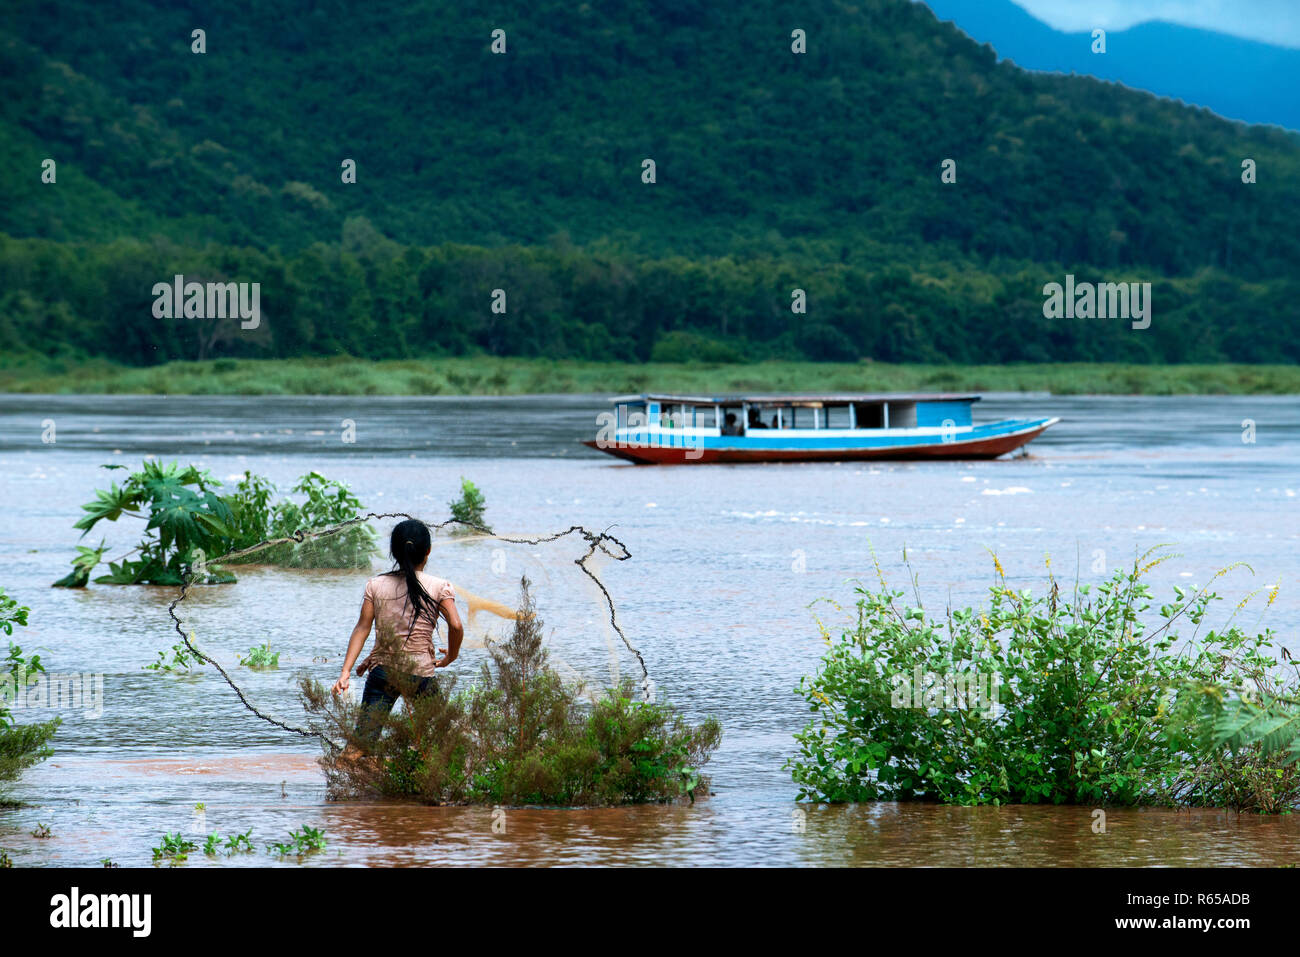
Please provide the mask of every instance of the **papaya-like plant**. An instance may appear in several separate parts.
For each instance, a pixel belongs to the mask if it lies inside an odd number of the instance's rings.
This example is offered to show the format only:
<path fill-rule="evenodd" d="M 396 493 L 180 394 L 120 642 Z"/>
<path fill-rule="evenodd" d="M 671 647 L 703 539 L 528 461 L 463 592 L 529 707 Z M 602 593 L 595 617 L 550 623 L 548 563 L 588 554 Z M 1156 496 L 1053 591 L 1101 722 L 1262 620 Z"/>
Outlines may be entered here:
<path fill-rule="evenodd" d="M 231 523 L 234 517 L 229 504 L 214 489 L 221 484 L 206 471 L 193 467 L 147 460 L 139 471 L 129 475 L 120 486 L 114 481 L 107 490 L 96 490 L 95 499 L 81 507 L 86 514 L 73 525 L 85 535 L 103 521 L 116 521 L 124 515 L 145 521 L 144 536 L 137 547 L 116 561 L 109 560 L 109 572 L 95 579 L 96 583 L 179 585 L 190 575 L 197 581 L 212 583 L 235 580 L 233 576 L 206 564 L 209 560 L 228 551 L 232 542 Z M 85 587 L 107 550 L 102 543 L 95 549 L 80 547 L 71 573 L 53 584 L 62 587 Z M 104 468 L 117 469 L 125 467 L 113 465 Z"/>

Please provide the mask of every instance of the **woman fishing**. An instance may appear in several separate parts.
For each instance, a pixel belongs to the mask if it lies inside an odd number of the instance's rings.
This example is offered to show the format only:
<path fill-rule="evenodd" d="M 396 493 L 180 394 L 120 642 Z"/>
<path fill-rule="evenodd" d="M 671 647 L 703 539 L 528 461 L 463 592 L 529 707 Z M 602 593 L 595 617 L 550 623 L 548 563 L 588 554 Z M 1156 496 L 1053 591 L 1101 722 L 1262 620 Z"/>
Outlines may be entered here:
<path fill-rule="evenodd" d="M 362 699 L 362 710 L 357 727 L 358 736 L 372 741 L 378 737 L 384 718 L 404 691 L 417 697 L 437 694 L 436 669 L 448 666 L 457 658 L 463 638 L 463 628 L 455 601 L 455 590 L 450 582 L 423 572 L 431 549 L 430 529 L 420 520 L 408 519 L 397 524 L 391 533 L 390 552 L 396 567 L 367 581 L 359 618 L 351 634 L 341 676 L 332 688 L 335 695 L 347 693 L 349 686 L 349 675 L 374 624 L 376 636 L 375 648 L 357 669 L 357 675 L 367 674 Z M 440 614 L 447 622 L 447 647 L 437 649 L 441 657 L 435 658 L 433 638 Z"/>

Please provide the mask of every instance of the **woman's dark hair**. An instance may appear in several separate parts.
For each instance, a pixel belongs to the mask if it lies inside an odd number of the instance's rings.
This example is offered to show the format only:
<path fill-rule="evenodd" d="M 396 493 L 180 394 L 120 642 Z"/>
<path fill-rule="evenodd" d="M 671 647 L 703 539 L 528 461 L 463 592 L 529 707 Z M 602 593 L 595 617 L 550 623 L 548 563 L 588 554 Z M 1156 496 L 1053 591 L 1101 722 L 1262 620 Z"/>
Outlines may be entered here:
<path fill-rule="evenodd" d="M 415 566 L 426 558 L 431 548 L 431 538 L 428 526 L 416 519 L 407 519 L 394 526 L 390 539 L 390 553 L 397 567 L 387 574 L 403 576 L 406 582 L 408 599 L 413 606 L 412 625 L 422 614 L 436 622 L 438 614 L 437 604 L 420 583 Z"/>

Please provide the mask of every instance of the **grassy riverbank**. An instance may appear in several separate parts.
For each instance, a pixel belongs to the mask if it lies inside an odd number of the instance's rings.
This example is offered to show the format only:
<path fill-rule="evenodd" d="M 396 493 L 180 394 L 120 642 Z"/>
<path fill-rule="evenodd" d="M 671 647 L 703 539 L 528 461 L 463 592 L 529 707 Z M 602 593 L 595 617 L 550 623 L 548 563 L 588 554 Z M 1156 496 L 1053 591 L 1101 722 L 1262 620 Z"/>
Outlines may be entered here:
<path fill-rule="evenodd" d="M 1300 394 L 1300 367 L 1289 365 L 1152 365 L 1079 363 L 959 366 L 773 361 L 753 363 L 629 363 L 486 357 L 381 361 L 339 357 L 327 359 L 257 360 L 218 359 L 200 362 L 175 362 L 153 367 L 126 367 L 102 360 L 72 361 L 48 360 L 0 365 L 1 392 L 124 394 L 329 394 L 418 395 L 641 392 L 649 390 L 712 393 L 755 391 L 1039 391 L 1060 394 Z"/>

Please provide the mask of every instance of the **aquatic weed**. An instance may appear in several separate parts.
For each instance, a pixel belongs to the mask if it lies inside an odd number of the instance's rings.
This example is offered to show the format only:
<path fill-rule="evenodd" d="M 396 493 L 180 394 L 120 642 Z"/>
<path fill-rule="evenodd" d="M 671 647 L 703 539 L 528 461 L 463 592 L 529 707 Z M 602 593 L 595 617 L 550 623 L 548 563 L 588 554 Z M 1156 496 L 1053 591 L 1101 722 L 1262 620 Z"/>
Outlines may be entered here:
<path fill-rule="evenodd" d="M 265 644 L 251 648 L 247 655 L 240 658 L 240 664 L 252 670 L 278 670 L 280 653 L 271 651 L 269 639 Z"/>
<path fill-rule="evenodd" d="M 155 863 L 165 860 L 172 864 L 182 863 L 188 859 L 188 855 L 196 849 L 196 844 L 184 838 L 180 832 L 173 833 L 165 833 L 159 846 L 152 849 L 153 859 Z"/>
<path fill-rule="evenodd" d="M 327 843 L 323 830 L 314 828 L 304 824 L 300 830 L 289 832 L 290 841 L 286 843 L 275 842 L 267 845 L 268 852 L 282 858 L 291 855 L 301 858 L 307 855 L 324 849 Z"/>
<path fill-rule="evenodd" d="M 188 648 L 184 642 L 178 642 L 171 647 L 172 657 L 169 662 L 166 651 L 157 651 L 158 659 L 144 666 L 142 670 L 151 670 L 156 672 L 172 674 L 190 674 L 196 666 L 201 667 L 205 664 L 204 660 Z M 195 638 L 191 632 L 191 641 Z"/>

